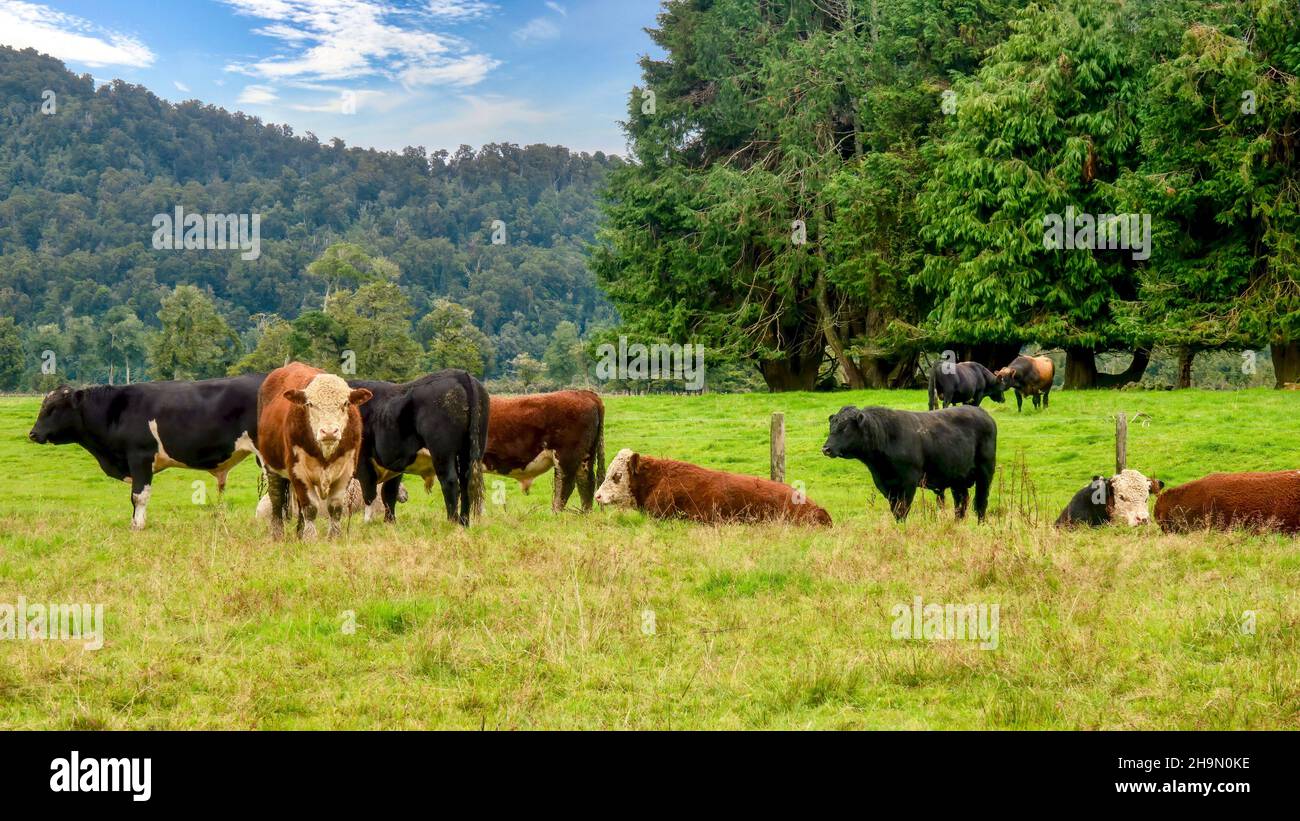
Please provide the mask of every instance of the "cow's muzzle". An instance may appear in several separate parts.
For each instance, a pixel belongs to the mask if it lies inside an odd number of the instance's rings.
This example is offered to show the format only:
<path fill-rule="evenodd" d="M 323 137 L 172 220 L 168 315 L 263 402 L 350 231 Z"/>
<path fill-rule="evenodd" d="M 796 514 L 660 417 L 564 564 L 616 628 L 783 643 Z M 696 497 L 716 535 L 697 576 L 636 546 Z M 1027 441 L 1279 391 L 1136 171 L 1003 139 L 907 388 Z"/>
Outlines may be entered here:
<path fill-rule="evenodd" d="M 29 440 L 35 443 L 40 444 L 44 444 L 45 440 L 43 436 L 39 435 L 35 430 L 31 430 L 28 435 Z"/>

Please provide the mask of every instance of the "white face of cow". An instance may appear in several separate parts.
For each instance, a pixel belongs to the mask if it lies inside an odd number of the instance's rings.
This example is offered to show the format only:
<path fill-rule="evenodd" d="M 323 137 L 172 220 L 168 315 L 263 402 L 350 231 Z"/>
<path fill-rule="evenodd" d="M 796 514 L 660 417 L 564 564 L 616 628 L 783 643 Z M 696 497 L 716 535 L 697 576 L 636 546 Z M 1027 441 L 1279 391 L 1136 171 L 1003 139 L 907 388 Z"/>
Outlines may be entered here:
<path fill-rule="evenodd" d="M 371 392 L 364 389 L 352 390 L 342 378 L 329 374 L 319 374 L 303 390 L 287 391 L 285 395 L 289 400 L 305 407 L 309 427 L 323 455 L 327 458 L 331 456 L 341 441 L 348 424 L 350 405 L 359 405 L 370 399 Z"/>
<path fill-rule="evenodd" d="M 1138 471 L 1129 469 L 1112 477 L 1111 482 L 1114 505 L 1112 516 L 1112 521 L 1133 526 L 1145 525 L 1149 523 L 1148 502 L 1150 494 L 1150 480 Z"/>
<path fill-rule="evenodd" d="M 595 502 L 625 507 L 636 505 L 632 489 L 631 478 L 634 469 L 635 453 L 629 449 L 623 449 L 616 456 L 609 467 L 605 480 L 595 495 Z"/>

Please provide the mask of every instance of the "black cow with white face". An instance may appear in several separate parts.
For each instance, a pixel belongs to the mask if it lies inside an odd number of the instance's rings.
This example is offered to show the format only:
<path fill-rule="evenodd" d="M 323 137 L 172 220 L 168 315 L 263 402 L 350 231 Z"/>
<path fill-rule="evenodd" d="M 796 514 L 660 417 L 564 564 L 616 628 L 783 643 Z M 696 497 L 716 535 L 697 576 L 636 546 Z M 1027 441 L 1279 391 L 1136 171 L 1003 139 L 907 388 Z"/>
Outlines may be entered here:
<path fill-rule="evenodd" d="M 886 497 L 897 521 L 906 519 L 918 486 L 934 491 L 941 500 L 946 489 L 952 489 L 957 518 L 964 518 L 971 486 L 975 486 L 975 510 L 980 521 L 984 520 L 996 462 L 997 428 L 991 416 L 978 407 L 962 406 L 927 412 L 898 411 L 881 407 L 858 408 L 849 406 L 830 417 L 830 434 L 822 450 L 827 457 L 859 460 L 866 465 L 878 490 Z"/>
<path fill-rule="evenodd" d="M 246 376 L 190 382 L 154 382 L 124 386 L 60 387 L 47 395 L 28 439 L 39 444 L 78 444 L 94 456 L 107 476 L 132 484 L 132 530 L 144 527 L 153 474 L 171 466 L 206 471 L 215 476 L 219 492 L 223 492 L 228 472 L 248 455 L 256 453 L 257 421 L 257 394 L 265 375 Z"/>
<path fill-rule="evenodd" d="M 934 366 L 930 373 L 928 394 L 930 411 L 937 409 L 941 403 L 944 408 L 959 404 L 979 405 L 986 396 L 1001 404 L 1005 402 L 1004 385 L 993 372 L 978 362 L 953 363 L 945 361 Z"/>

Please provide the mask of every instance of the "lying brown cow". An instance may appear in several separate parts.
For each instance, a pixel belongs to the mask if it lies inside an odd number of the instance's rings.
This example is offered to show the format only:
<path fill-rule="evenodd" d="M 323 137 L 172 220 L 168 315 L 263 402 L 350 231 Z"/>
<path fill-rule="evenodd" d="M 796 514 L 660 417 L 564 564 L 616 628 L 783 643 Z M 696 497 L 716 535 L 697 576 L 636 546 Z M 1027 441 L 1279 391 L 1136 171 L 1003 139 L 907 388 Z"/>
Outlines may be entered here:
<path fill-rule="evenodd" d="M 1300 532 L 1300 471 L 1293 471 L 1214 474 L 1165 491 L 1158 499 L 1155 509 L 1155 518 L 1165 532 L 1179 532 L 1207 527 L 1219 529 L 1242 527 L 1275 530 L 1288 533 Z"/>
<path fill-rule="evenodd" d="M 683 518 L 706 523 L 744 522 L 783 520 L 802 524 L 831 525 L 831 518 L 825 510 L 790 486 L 756 477 L 717 471 L 682 462 L 645 456 L 624 448 L 610 465 L 606 479 L 594 497 L 600 503 L 636 508 L 659 518 Z"/>
<path fill-rule="evenodd" d="M 534 480 L 554 467 L 556 471 L 552 502 L 553 511 L 564 510 L 576 485 L 580 495 L 583 512 L 591 509 L 595 488 L 604 481 L 604 406 L 599 396 L 591 391 L 579 390 L 513 397 L 490 396 L 487 443 L 482 463 L 487 471 L 519 480 L 526 494 Z"/>
<path fill-rule="evenodd" d="M 271 508 L 271 527 L 274 538 L 283 536 L 283 523 L 290 509 L 288 496 L 291 488 L 298 511 L 297 535 L 315 537 L 315 519 L 320 512 L 330 516 L 329 536 L 340 534 L 344 505 L 360 451 L 362 424 L 358 406 L 371 399 L 372 391 L 362 388 L 353 390 L 343 379 L 296 361 L 271 373 L 262 384 L 258 397 L 259 435 L 258 447 L 266 472 Z"/>
<path fill-rule="evenodd" d="M 1054 362 L 1046 356 L 1030 357 L 1021 355 L 1017 357 L 1007 366 L 994 373 L 1004 388 L 1014 389 L 1016 395 L 1018 412 L 1022 410 L 1024 396 L 1031 396 L 1035 408 L 1047 408 L 1054 379 Z"/>

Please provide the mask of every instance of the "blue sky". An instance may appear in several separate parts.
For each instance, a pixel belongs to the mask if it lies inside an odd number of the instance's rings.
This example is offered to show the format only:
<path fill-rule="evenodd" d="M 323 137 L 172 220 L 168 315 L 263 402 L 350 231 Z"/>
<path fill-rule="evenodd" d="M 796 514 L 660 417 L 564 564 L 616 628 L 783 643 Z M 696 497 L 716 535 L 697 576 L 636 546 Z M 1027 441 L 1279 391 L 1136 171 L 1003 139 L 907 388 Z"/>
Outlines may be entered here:
<path fill-rule="evenodd" d="M 341 136 L 348 144 L 394 149 L 417 144 L 433 149 L 497 142 L 562 144 L 578 150 L 625 153 L 625 141 L 616 121 L 625 117 L 627 94 L 639 78 L 638 56 L 658 52 L 642 29 L 654 25 L 659 0 L 133 0 L 68 0 L 47 2 L 0 0 L 0 44 L 33 48 L 60 58 L 74 72 L 92 74 L 99 83 L 118 78 L 143 85 L 172 102 L 192 98 L 292 126 L 297 133 L 312 131 L 323 140 Z"/>

